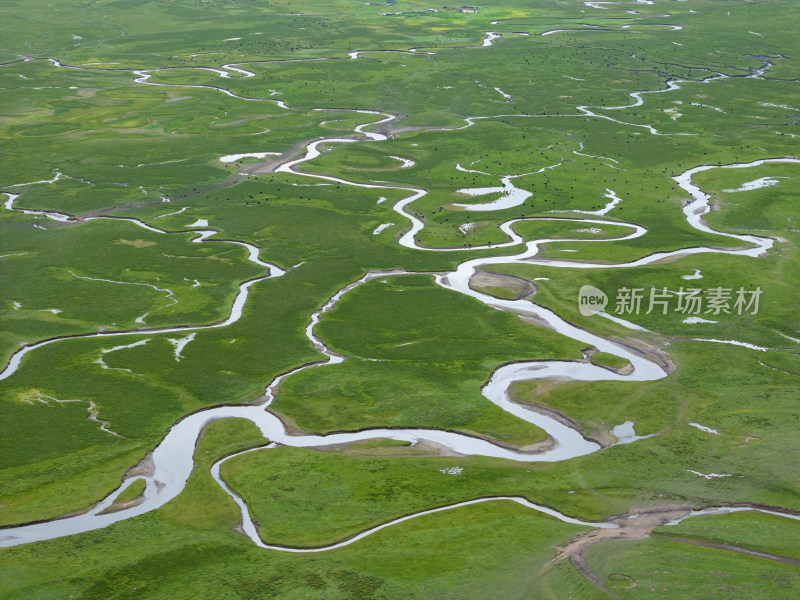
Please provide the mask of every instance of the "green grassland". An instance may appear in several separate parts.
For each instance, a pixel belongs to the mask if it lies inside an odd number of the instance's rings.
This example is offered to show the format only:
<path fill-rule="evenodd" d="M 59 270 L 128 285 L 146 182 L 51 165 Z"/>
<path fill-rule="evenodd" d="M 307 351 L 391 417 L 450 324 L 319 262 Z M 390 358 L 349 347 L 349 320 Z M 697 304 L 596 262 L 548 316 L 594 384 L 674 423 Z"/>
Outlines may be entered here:
<path fill-rule="evenodd" d="M 798 420 L 793 411 L 793 382 L 790 376 L 771 380 L 766 370 L 713 389 L 709 376 L 722 356 L 706 357 L 697 352 L 682 355 L 684 368 L 678 382 L 658 384 L 605 383 L 595 386 L 573 383 L 552 389 L 543 401 L 577 418 L 591 435 L 627 420 L 635 420 L 638 435 L 657 433 L 655 437 L 562 463 L 509 464 L 505 461 L 475 457 L 451 457 L 431 458 L 415 456 L 348 459 L 346 455 L 329 457 L 313 451 L 287 448 L 242 456 L 226 463 L 222 473 L 248 501 L 266 541 L 301 545 L 327 542 L 408 512 L 411 504 L 418 510 L 483 495 L 516 493 L 585 519 L 601 519 L 639 506 L 678 502 L 702 506 L 722 502 L 755 502 L 800 509 L 792 481 L 797 465 L 789 456 L 778 462 L 772 458 L 790 443 Z M 296 520 L 268 521 L 267 516 L 284 505 L 302 509 Z M 438 470 L 455 464 L 465 469 L 459 476 L 442 475 Z M 719 429 L 717 436 L 687 426 L 692 421 Z M 308 516 L 325 509 L 332 512 L 311 528 Z M 708 480 L 691 472 L 726 473 L 732 476 Z M 748 368 L 727 359 L 739 374 Z M 739 353 L 741 361 L 754 362 L 743 350 Z M 706 518 L 712 531 L 717 521 Z M 518 387 L 514 396 L 523 401 Z"/>
<path fill-rule="evenodd" d="M 6 262 L 6 282 L 4 286 L 3 341 L 2 348 L 5 354 L 20 342 L 30 343 L 49 337 L 90 332 L 98 330 L 125 330 L 168 325 L 199 324 L 224 320 L 238 288 L 238 283 L 263 274 L 265 269 L 244 261 L 245 249 L 222 243 L 187 244 L 196 234 L 163 235 L 146 230 L 126 221 L 107 222 L 91 221 L 80 227 L 61 226 L 32 237 L 30 223 L 20 222 L 18 217 L 8 227 L 2 243 L 2 251 L 19 255 Z M 100 262 L 84 250 L 92 244 L 103 258 Z M 140 322 L 134 320 L 146 313 L 147 317 Z M 160 291 L 142 284 L 149 284 L 166 291 Z M 107 269 L 106 261 L 116 267 Z"/>
<path fill-rule="evenodd" d="M 226 462 L 222 470 L 223 477 L 246 501 L 252 516 L 260 525 L 259 534 L 266 543 L 294 546 L 316 546 L 333 543 L 361 531 L 403 515 L 483 496 L 502 495 L 519 495 L 586 519 L 597 519 L 627 510 L 632 506 L 658 502 L 659 497 L 702 505 L 724 495 L 735 496 L 738 488 L 746 493 L 767 481 L 767 475 L 744 482 L 717 479 L 712 482 L 678 469 L 671 451 L 680 446 L 684 454 L 716 451 L 698 435 L 684 433 L 641 444 L 645 447 L 631 457 L 616 449 L 608 450 L 606 460 L 583 458 L 570 465 L 538 463 L 514 464 L 502 460 L 478 457 L 421 456 L 396 448 L 397 457 L 379 455 L 363 456 L 333 455 L 308 449 L 285 448 L 242 455 Z M 650 467 L 656 472 L 637 473 L 636 463 L 646 454 L 669 463 L 662 468 Z M 717 541 L 726 539 L 724 521 L 718 525 L 708 516 L 706 531 L 714 534 Z M 692 457 L 683 460 L 701 470 L 707 463 Z M 441 471 L 455 465 L 464 469 L 457 475 L 449 475 Z M 677 528 L 664 527 L 663 534 L 688 535 Z M 660 495 L 649 483 L 648 476 L 658 476 Z"/>
<path fill-rule="evenodd" d="M 1 572 L 4 595 L 80 596 L 86 598 L 119 597 L 186 598 L 208 595 L 220 598 L 284 597 L 289 598 L 428 598 L 432 594 L 443 597 L 500 593 L 507 598 L 526 598 L 532 590 L 558 589 L 559 597 L 591 598 L 599 597 L 568 562 L 541 575 L 555 544 L 560 544 L 585 528 L 564 523 L 507 501 L 461 508 L 413 520 L 329 554 L 298 555 L 260 550 L 233 529 L 239 518 L 237 506 L 216 484 L 207 471 L 213 462 L 230 452 L 265 443 L 253 425 L 232 420 L 216 422 L 208 426 L 194 453 L 197 467 L 181 496 L 159 510 L 108 528 L 50 542 L 6 550 Z M 381 561 L 373 560 L 377 552 L 384 556 Z M 64 575 L 53 579 L 53 571 Z"/>
<path fill-rule="evenodd" d="M 614 355 L 614 354 L 603 352 L 596 352 L 591 357 L 591 362 L 597 365 L 610 367 L 616 369 L 622 368 L 630 364 L 628 360 Z"/>
<path fill-rule="evenodd" d="M 724 230 L 772 237 L 776 241 L 768 256 L 753 260 L 748 258 L 713 254 L 703 254 L 631 269 L 569 269 L 534 266 L 497 266 L 492 269 L 525 278 L 548 277 L 548 281 L 540 282 L 535 302 L 558 310 L 559 314 L 569 314 L 569 321 L 600 331 L 615 332 L 619 336 L 640 334 L 592 316 L 584 317 L 578 312 L 577 295 L 583 284 L 593 285 L 606 292 L 609 298 L 608 312 L 615 314 L 619 289 L 626 288 L 644 290 L 640 314 L 616 313 L 629 321 L 673 339 L 700 337 L 742 341 L 789 353 L 795 345 L 786 335 L 793 337 L 800 327 L 793 300 L 798 284 L 796 267 L 798 238 L 794 228 L 798 215 L 790 180 L 779 178 L 776 186 L 749 191 L 731 193 L 722 190 L 737 189 L 742 183 L 762 177 L 797 177 L 798 171 L 795 165 L 765 165 L 750 169 L 717 169 L 699 174 L 697 184 L 712 193 L 712 200 L 721 210 L 709 212 L 707 221 L 713 226 Z M 665 315 L 663 305 L 654 304 L 649 314 L 651 291 L 690 289 L 708 290 L 720 287 L 728 289 L 762 290 L 757 313 L 743 309 L 741 316 L 731 303 L 728 313 L 711 310 L 706 302 L 697 316 L 716 323 L 688 324 L 682 322 L 693 313 L 678 311 L 677 296 L 672 296 Z M 700 270 L 703 279 L 682 279 L 693 274 Z"/>
<path fill-rule="evenodd" d="M 301 372 L 284 381 L 274 408 L 301 429 L 322 432 L 380 426 L 408 427 L 429 426 L 487 435 L 500 441 L 522 446 L 543 440 L 543 433 L 538 428 L 513 418 L 479 395 L 487 374 L 502 364 L 521 356 L 533 358 L 557 355 L 580 356 L 578 344 L 545 330 L 521 323 L 516 316 L 488 309 L 476 301 L 435 287 L 428 276 L 393 276 L 371 281 L 348 293 L 332 312 L 326 313 L 320 324 L 320 333 L 333 351 L 353 358 L 343 363 Z M 457 311 L 458 321 L 447 317 L 453 311 Z"/>
<path fill-rule="evenodd" d="M 656 539 L 625 542 L 610 541 L 591 547 L 587 553 L 588 562 L 608 588 L 621 598 L 662 598 L 667 597 L 706 598 L 723 594 L 728 597 L 784 598 L 793 596 L 800 586 L 797 567 L 729 552 L 694 546 Z"/>
<path fill-rule="evenodd" d="M 675 526 L 658 528 L 655 533 L 667 536 L 678 536 L 683 538 L 722 543 L 783 556 L 798 558 L 800 554 L 797 538 L 797 523 L 769 514 L 748 511 L 727 514 L 713 520 L 708 516 L 692 517 Z"/>
<path fill-rule="evenodd" d="M 101 331 L 131 332 L 120 337 L 67 339 L 34 350 L 0 388 L 0 525 L 19 524 L 86 509 L 111 491 L 183 415 L 211 406 L 254 402 L 275 376 L 322 357 L 304 334 L 311 315 L 339 290 L 374 269 L 411 271 L 360 285 L 323 316 L 314 332 L 346 362 L 300 372 L 282 382 L 273 408 L 291 427 L 316 432 L 382 427 L 432 427 L 477 434 L 514 447 L 542 441 L 545 433 L 490 404 L 479 391 L 499 364 L 525 359 L 579 360 L 584 345 L 435 285 L 430 273 L 448 271 L 469 258 L 520 253 L 524 247 L 473 250 L 508 241 L 498 226 L 513 218 L 540 217 L 513 225 L 523 240 L 550 239 L 537 256 L 612 265 L 687 246 L 745 247 L 739 240 L 690 228 L 680 209 L 688 197 L 671 178 L 692 167 L 797 155 L 797 1 L 624 3 L 595 8 L 578 2 L 504 0 L 473 14 L 402 0 L 390 7 L 349 0 L 286 2 L 178 0 L 57 3 L 6 1 L 0 43 L 0 192 L 19 194 L 13 208 L 59 211 L 82 219 L 70 224 L 0 208 L 0 364 L 24 343 Z M 248 502 L 265 541 L 301 545 L 329 543 L 403 514 L 486 495 L 517 494 L 584 519 L 599 519 L 654 504 L 756 502 L 800 511 L 796 477 L 798 292 L 798 164 L 766 164 L 755 168 L 705 170 L 692 180 L 712 197 L 706 222 L 715 230 L 773 237 L 776 243 L 765 257 L 695 254 L 636 268 L 589 269 L 496 264 L 490 270 L 538 282 L 533 302 L 592 332 L 633 345 L 662 348 L 676 367 L 669 377 L 651 383 L 522 381 L 510 391 L 517 402 L 548 405 L 577 421 L 587 435 L 608 443 L 612 426 L 634 420 L 637 434 L 656 436 L 561 463 L 521 464 L 478 457 L 441 457 L 407 446 L 376 442 L 329 450 L 283 448 L 246 454 L 224 463 L 223 475 Z M 195 450 L 195 471 L 182 495 L 158 510 L 99 531 L 0 551 L 0 595 L 11 597 L 426 598 L 606 598 L 567 559 L 550 566 L 554 548 L 583 530 L 508 502 L 489 502 L 406 521 L 332 553 L 293 555 L 259 549 L 237 531 L 238 509 L 208 474 L 212 463 L 231 452 L 267 443 L 250 423 L 226 421 L 210 424 Z M 625 597 L 793 596 L 797 567 L 680 543 L 668 536 L 707 540 L 796 557 L 792 525 L 766 515 L 739 513 L 693 519 L 657 530 L 652 540 L 605 542 L 589 549 L 587 563 L 616 595 Z M 461 248 L 461 252 L 422 252 L 396 244 L 409 222 L 391 208 L 408 193 L 388 188 L 366 189 L 255 167 L 275 156 L 222 163 L 225 154 L 270 152 L 300 158 L 306 142 L 328 136 L 352 138 L 295 169 L 361 183 L 426 188 L 427 194 L 407 208 L 426 224 L 416 241 L 427 248 Z M 651 289 L 763 289 L 758 314 L 697 314 L 716 323 L 684 323 L 687 314 L 645 310 Z M 253 284 L 241 319 L 227 327 L 198 330 L 177 361 L 172 341 L 188 334 L 136 332 L 140 329 L 223 322 L 242 282 L 267 274 L 230 240 L 252 243 L 286 275 Z M 645 311 L 620 315 L 649 333 L 578 312 L 578 290 L 587 283 L 607 292 L 613 312 L 617 289 L 644 289 Z M 453 205 L 492 201 L 500 195 L 468 196 L 456 190 L 500 186 L 501 176 L 527 174 L 513 182 L 533 195 L 522 205 L 497 212 L 472 212 Z M 384 117 L 352 109 L 396 114 L 386 141 L 367 141 L 352 129 Z M 193 244 L 192 224 L 202 218 L 219 233 Z M 605 207 L 610 189 L 623 201 L 602 218 L 587 213 Z M 601 352 L 591 361 L 613 368 L 626 366 L 618 357 Z M 730 191 L 767 176 L 777 184 L 752 191 Z M 744 342 L 767 350 L 696 341 L 697 337 Z M 169 232 L 163 235 L 113 217 L 132 217 Z M 642 237 L 614 242 L 632 231 L 626 222 L 647 228 Z M 664 90 L 672 79 L 681 89 L 632 97 L 631 92 Z M 214 72 L 230 63 L 255 75 Z M 466 470 L 457 477 L 438 471 L 455 463 Z M 732 474 L 709 481 L 688 471 Z M 691 428 L 689 421 L 719 430 L 718 436 Z M 502 34 L 483 48 L 488 30 Z M 589 226 L 565 219 L 607 220 Z M 392 155 L 415 161 L 406 169 Z"/>
<path fill-rule="evenodd" d="M 144 480 L 137 480 L 118 496 L 115 504 L 123 504 L 127 502 L 135 500 L 141 496 L 145 488 L 145 484 Z"/>

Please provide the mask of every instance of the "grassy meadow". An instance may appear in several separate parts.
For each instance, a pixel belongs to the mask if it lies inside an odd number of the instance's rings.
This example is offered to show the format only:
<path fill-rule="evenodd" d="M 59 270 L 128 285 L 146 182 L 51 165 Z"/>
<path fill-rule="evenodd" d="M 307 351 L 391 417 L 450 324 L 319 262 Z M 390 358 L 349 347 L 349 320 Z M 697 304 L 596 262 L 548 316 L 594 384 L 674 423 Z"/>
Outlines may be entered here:
<path fill-rule="evenodd" d="M 434 277 L 472 258 L 519 255 L 525 246 L 477 248 L 509 241 L 499 227 L 510 220 L 523 241 L 545 240 L 532 261 L 491 264 L 491 273 L 513 275 L 517 283 L 474 285 L 486 294 L 515 299 L 534 281 L 533 302 L 575 325 L 670 364 L 669 376 L 653 382 L 530 380 L 508 390 L 514 402 L 547 406 L 567 416 L 604 449 L 565 462 L 525 464 L 376 440 L 333 448 L 277 448 L 240 455 L 223 464 L 222 477 L 246 501 L 264 542 L 294 546 L 329 544 L 403 515 L 484 496 L 519 495 L 579 519 L 598 520 L 656 505 L 754 503 L 800 512 L 796 455 L 800 269 L 797 163 L 702 171 L 692 181 L 710 196 L 709 233 L 691 227 L 681 209 L 690 199 L 672 178 L 698 165 L 724 165 L 797 155 L 798 119 L 797 0 L 597 3 L 507 0 L 470 12 L 404 0 L 391 5 L 355 1 L 143 0 L 62 3 L 5 1 L 0 49 L 0 365 L 25 346 L 62 337 L 29 353 L 0 386 L 0 528 L 86 510 L 113 490 L 183 416 L 209 407 L 257 402 L 273 378 L 322 357 L 305 333 L 310 319 L 334 294 L 370 271 L 404 271 L 357 286 L 321 317 L 313 332 L 345 362 L 302 371 L 282 380 L 271 408 L 294 431 L 322 433 L 377 427 L 435 428 L 478 435 L 510 448 L 546 441 L 546 433 L 487 402 L 480 390 L 499 366 L 520 360 L 581 360 L 586 345 L 436 284 Z M 161 508 L 101 530 L 0 550 L 0 596 L 26 598 L 501 598 L 597 599 L 610 597 L 567 559 L 552 563 L 556 549 L 586 530 L 506 501 L 491 501 L 411 519 L 329 553 L 295 554 L 259 549 L 237 530 L 239 509 L 208 474 L 212 464 L 230 453 L 268 443 L 251 423 L 232 419 L 210 423 L 195 448 L 194 469 L 184 492 Z M 618 598 L 794 597 L 799 584 L 796 566 L 689 542 L 699 540 L 799 559 L 794 521 L 751 512 L 693 518 L 655 531 L 648 539 L 604 541 L 588 548 L 585 563 Z M 680 288 L 762 290 L 758 312 L 675 311 Z M 719 253 L 683 254 L 640 267 L 619 266 L 655 253 L 689 248 L 744 249 L 747 243 L 721 233 L 770 236 L 773 247 L 760 258 Z M 252 284 L 240 319 L 222 328 L 242 284 L 268 273 L 233 242 L 246 242 L 287 273 Z M 591 284 L 609 295 L 607 311 L 639 329 L 577 310 L 581 286 Z M 414 251 L 396 243 L 411 223 L 393 207 L 410 193 L 391 186 L 427 190 L 405 210 L 424 222 Z M 531 195 L 516 206 L 491 212 L 466 209 L 502 198 L 502 177 Z M 644 308 L 637 313 L 614 312 L 621 288 L 641 288 Z M 276 165 L 303 156 L 308 142 L 334 137 L 319 156 L 284 172 Z M 628 420 L 645 439 L 616 446 L 610 429 Z M 629 362 L 611 353 L 594 353 L 585 361 L 623 371 Z M 647 310 L 650 294 L 667 288 L 672 294 L 669 311 Z M 312 177 L 313 173 L 380 187 L 364 188 Z M 137 483 L 118 502 L 134 501 L 143 487 Z M 377 142 L 354 130 L 361 127 L 388 137 Z M 43 210 L 72 216 L 66 223 L 47 218 Z M 648 231 L 631 240 L 632 224 Z M 216 232 L 197 243 L 199 230 Z"/>

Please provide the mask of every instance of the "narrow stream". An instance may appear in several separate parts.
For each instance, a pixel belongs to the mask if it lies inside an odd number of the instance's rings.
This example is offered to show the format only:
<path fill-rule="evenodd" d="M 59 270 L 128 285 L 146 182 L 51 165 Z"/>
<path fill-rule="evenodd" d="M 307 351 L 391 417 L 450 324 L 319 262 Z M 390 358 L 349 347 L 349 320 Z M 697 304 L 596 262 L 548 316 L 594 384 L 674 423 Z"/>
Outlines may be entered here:
<path fill-rule="evenodd" d="M 345 358 L 330 351 L 313 331 L 322 314 L 332 309 L 345 293 L 377 277 L 404 275 L 405 271 L 373 271 L 337 292 L 321 309 L 313 313 L 305 335 L 325 358 L 276 377 L 265 389 L 265 402 L 257 406 L 221 406 L 194 413 L 176 423 L 152 453 L 153 475 L 130 477 L 87 513 L 34 524 L 0 529 L 0 547 L 40 541 L 97 529 L 156 509 L 181 493 L 192 470 L 194 447 L 204 425 L 222 418 L 243 418 L 253 422 L 270 442 L 295 447 L 311 447 L 350 443 L 373 438 L 382 438 L 412 442 L 429 441 L 461 454 L 502 458 L 521 462 L 560 461 L 597 451 L 600 446 L 553 418 L 510 401 L 508 387 L 518 381 L 562 376 L 577 381 L 653 381 L 667 375 L 658 364 L 633 353 L 624 347 L 576 327 L 549 310 L 525 300 L 501 300 L 469 289 L 468 281 L 478 269 L 495 264 L 534 264 L 565 268 L 629 268 L 680 255 L 713 252 L 756 257 L 772 248 L 772 239 L 713 231 L 701 219 L 708 210 L 709 197 L 690 181 L 695 173 L 714 168 L 745 168 L 768 163 L 800 163 L 796 158 L 783 157 L 725 166 L 701 165 L 673 178 L 694 199 L 683 210 L 689 224 L 696 229 L 750 243 L 750 247 L 732 250 L 709 247 L 695 247 L 653 254 L 627 263 L 608 265 L 536 258 L 542 244 L 557 240 L 543 239 L 525 242 L 512 230 L 515 223 L 539 218 L 509 220 L 500 227 L 510 238 L 507 243 L 481 247 L 488 248 L 521 245 L 520 252 L 510 256 L 478 258 L 465 261 L 454 271 L 434 276 L 438 286 L 469 296 L 493 308 L 536 318 L 563 335 L 629 360 L 635 369 L 630 375 L 620 375 L 592 364 L 554 360 L 517 362 L 498 367 L 482 390 L 484 396 L 502 409 L 545 430 L 556 444 L 542 453 L 523 453 L 507 449 L 486 440 L 458 433 L 426 429 L 376 429 L 326 435 L 290 435 L 276 416 L 267 410 L 281 381 L 290 375 L 306 369 L 342 362 Z M 329 176 L 298 171 L 293 168 L 320 155 L 321 144 L 354 143 L 353 139 L 329 138 L 309 143 L 304 157 L 284 163 L 276 171 L 364 188 L 401 190 L 410 193 L 392 208 L 410 222 L 412 227 L 397 240 L 400 245 L 422 251 L 472 251 L 480 248 L 428 248 L 417 245 L 416 236 L 425 224 L 405 209 L 428 192 L 424 189 L 386 184 L 361 184 Z M 242 500 L 219 478 L 220 461 L 213 466 L 212 475 L 242 509 L 244 531 L 260 547 L 300 552 L 328 550 L 350 544 L 378 530 L 414 517 L 478 502 L 510 500 L 569 522 L 595 527 L 613 527 L 607 523 L 585 523 L 518 497 L 483 498 L 421 512 L 391 521 L 337 544 L 315 549 L 294 549 L 265 545 L 259 538 Z M 284 274 L 280 268 L 260 260 L 258 247 L 244 242 L 228 241 L 248 248 L 250 260 L 269 269 L 270 274 L 242 283 L 228 318 L 216 324 L 87 334 L 73 337 L 107 337 L 138 334 L 185 332 L 230 325 L 240 319 L 251 284 Z M 129 485 L 140 478 L 147 482 L 142 502 L 136 506 L 101 515 Z M 0 375 L 0 381 L 15 373 L 26 354 L 46 344 L 71 338 L 67 336 L 37 342 L 16 352 Z M 594 219 L 571 218 L 561 219 L 583 224 L 623 225 L 632 228 L 632 233 L 609 241 L 621 241 L 645 235 L 646 230 L 639 225 Z M 390 122 L 397 117 L 374 111 L 355 111 L 383 116 L 381 120 L 357 126 L 354 131 L 375 142 L 388 139 L 384 134 L 365 131 L 366 127 Z M 57 212 L 22 210 L 29 214 L 41 214 L 60 221 L 73 219 Z M 198 230 L 196 242 L 204 242 L 216 230 Z M 6 193 L 5 209 L 14 210 L 15 194 Z M 151 74 L 137 70 L 137 82 L 158 85 L 147 81 Z M 125 219 L 154 232 L 166 233 L 139 220 Z M 489 32 L 484 46 L 499 36 Z M 221 88 L 213 88 L 238 98 L 251 101 Z M 580 243 L 589 239 L 558 240 Z M 225 70 L 246 73 L 226 65 Z M 631 94 L 640 104 L 642 97 Z"/>
<path fill-rule="evenodd" d="M 284 275 L 285 271 L 276 265 L 262 261 L 259 257 L 259 249 L 251 243 L 229 240 L 214 240 L 220 242 L 236 244 L 245 247 L 248 251 L 248 260 L 269 270 L 267 275 L 248 280 L 240 284 L 239 291 L 232 304 L 228 318 L 220 322 L 197 326 L 186 325 L 158 328 L 142 328 L 134 330 L 126 330 L 80 334 L 50 338 L 21 348 L 12 354 L 8 363 L 0 374 L 0 381 L 8 378 L 17 371 L 25 355 L 43 346 L 66 340 L 84 338 L 115 337 L 142 334 L 152 334 L 185 332 L 224 327 L 236 322 L 241 318 L 243 309 L 249 294 L 249 288 L 255 283 Z M 59 221 L 74 221 L 74 218 L 53 211 L 35 211 L 14 208 L 13 204 L 18 195 L 7 193 L 3 193 L 8 197 L 4 207 L 9 210 L 18 210 L 26 214 L 37 214 Z M 160 234 L 187 233 L 187 231 L 167 231 L 149 225 L 138 219 L 118 217 L 93 217 L 85 220 L 107 220 L 128 221 L 146 229 Z M 192 242 L 202 242 L 219 231 L 210 230 L 192 230 L 198 235 Z"/>

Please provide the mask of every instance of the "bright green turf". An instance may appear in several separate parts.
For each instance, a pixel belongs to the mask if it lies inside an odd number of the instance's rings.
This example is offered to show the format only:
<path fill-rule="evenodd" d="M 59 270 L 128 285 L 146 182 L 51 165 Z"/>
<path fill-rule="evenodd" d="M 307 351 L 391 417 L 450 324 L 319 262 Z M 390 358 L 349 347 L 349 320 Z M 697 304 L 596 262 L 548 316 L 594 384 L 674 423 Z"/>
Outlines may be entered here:
<path fill-rule="evenodd" d="M 656 539 L 632 541 L 607 541 L 589 548 L 586 560 L 605 585 L 622 599 L 684 597 L 682 598 L 736 597 L 783 598 L 795 596 L 800 587 L 797 567 L 734 553 Z M 613 575 L 625 575 L 625 578 L 614 578 Z M 631 578 L 636 585 L 631 587 Z"/>
<path fill-rule="evenodd" d="M 53 343 L 26 356 L 19 371 L 0 383 L 0 525 L 50 518 L 86 508 L 104 496 L 187 413 L 223 403 L 252 402 L 276 375 L 321 357 L 304 335 L 308 320 L 333 294 L 371 269 L 443 272 L 472 257 L 511 254 L 524 247 L 446 253 L 411 251 L 395 243 L 408 221 L 391 209 L 405 192 L 351 187 L 285 173 L 246 175 L 259 161 L 219 162 L 224 154 L 260 152 L 302 153 L 303 143 L 382 118 L 348 109 L 382 110 L 399 116 L 397 132 L 388 141 L 339 144 L 299 170 L 361 182 L 382 181 L 429 190 L 408 209 L 426 222 L 417 242 L 432 248 L 460 248 L 507 241 L 498 225 L 516 217 L 594 218 L 646 226 L 646 236 L 613 242 L 631 231 L 626 225 L 527 220 L 513 227 L 525 240 L 558 239 L 539 247 L 539 256 L 604 263 L 623 263 L 657 252 L 693 246 L 741 247 L 735 239 L 690 229 L 680 209 L 687 196 L 670 177 L 701 164 L 724 164 L 797 154 L 797 1 L 612 4 L 599 9 L 575 2 L 505 0 L 470 14 L 404 2 L 387 8 L 349 0 L 286 2 L 178 0 L 57 3 L 7 1 L 1 36 L 0 192 L 20 194 L 14 206 L 87 216 L 134 217 L 173 233 L 163 236 L 125 222 L 101 220 L 66 225 L 0 208 L 0 353 L 3 364 L 20 343 L 105 329 L 148 327 L 219 322 L 226 317 L 241 281 L 263 274 L 230 239 L 251 242 L 288 274 L 253 285 L 242 319 L 229 327 L 199 331 L 177 362 L 169 341 L 184 334 L 141 334 Z M 406 447 L 360 445 L 325 455 L 310 449 L 254 453 L 228 463 L 267 533 L 304 544 L 334 539 L 410 510 L 506 490 L 586 518 L 602 518 L 642 504 L 756 502 L 798 509 L 796 443 L 798 246 L 797 164 L 705 171 L 693 180 L 713 196 L 708 223 L 717 230 L 774 236 L 776 246 L 762 259 L 705 254 L 628 270 L 493 265 L 491 271 L 540 280 L 533 300 L 580 327 L 629 343 L 662 347 L 678 369 L 666 379 L 650 383 L 521 383 L 511 391 L 518 401 L 547 404 L 578 421 L 588 435 L 608 442 L 610 428 L 627 420 L 652 438 L 555 465 L 524 465 L 464 456 L 465 478 L 445 476 L 433 467 L 451 460 L 418 455 Z M 160 510 L 101 531 L 0 552 L 1 595 L 12 597 L 427 598 L 595 598 L 603 595 L 566 561 L 544 570 L 554 551 L 579 529 L 504 503 L 483 504 L 399 525 L 330 555 L 294 556 L 261 551 L 233 529 L 239 512 L 207 474 L 217 457 L 265 441 L 248 424 L 218 423 L 198 445 L 197 468 L 185 492 Z M 315 331 L 348 361 L 293 375 L 282 384 L 273 408 L 298 427 L 315 431 L 384 426 L 424 426 L 466 431 L 518 446 L 543 439 L 542 431 L 510 417 L 481 397 L 480 388 L 499 364 L 515 360 L 579 358 L 582 345 L 438 287 L 427 274 L 371 282 L 348 294 Z M 706 597 L 715 592 L 757 597 L 792 595 L 797 581 L 790 568 L 660 540 L 606 543 L 590 550 L 590 564 L 619 597 Z M 687 324 L 680 312 L 620 315 L 653 334 L 578 313 L 577 292 L 586 283 L 606 291 L 613 302 L 620 287 L 764 289 L 758 315 L 699 314 L 718 323 Z M 792 552 L 769 518 L 751 515 L 688 520 L 675 533 Z M 458 189 L 499 186 L 501 177 L 544 169 L 513 181 L 534 194 L 524 205 L 499 212 L 469 212 L 452 206 L 496 199 L 458 194 Z M 139 85 L 130 69 L 152 69 L 150 82 L 218 86 L 255 100 L 241 100 L 212 89 Z M 201 245 L 185 230 L 199 218 L 220 232 Z M 152 288 L 81 280 L 76 275 L 153 285 L 174 291 L 176 305 Z M 776 186 L 748 192 L 727 192 L 759 177 L 780 177 Z M 640 107 L 608 109 L 635 103 L 631 91 L 663 89 L 677 77 L 681 90 L 643 95 Z M 228 63 L 254 72 L 254 77 L 192 69 Z M 604 217 L 563 211 L 597 211 L 607 204 L 606 189 L 624 200 Z M 697 337 L 745 341 L 768 351 L 686 340 Z M 104 355 L 107 370 L 95 362 L 102 350 L 147 339 L 148 344 Z M 258 495 L 275 475 L 291 493 Z M 765 55 L 774 63 L 765 78 L 747 78 Z M 90 401 L 119 438 L 87 418 Z M 376 499 L 358 477 L 398 495 Z M 708 481 L 686 470 L 742 475 Z M 625 124 L 579 114 L 582 105 Z M 478 47 L 489 30 L 503 33 L 490 47 Z M 719 437 L 690 428 L 689 421 L 721 430 Z M 343 494 L 318 490 L 327 481 L 337 483 Z M 47 57 L 86 69 L 59 69 Z M 59 182 L 10 187 L 52 178 L 58 170 Z M 436 54 L 382 52 L 428 48 Z M 416 161 L 404 170 L 392 155 Z M 296 58 L 327 58 L 322 61 L 269 62 Z M 718 72 L 732 78 L 701 83 Z M 362 462 L 384 467 L 365 474 Z M 683 280 L 699 268 L 703 279 Z"/>
<path fill-rule="evenodd" d="M 378 533 L 357 544 L 329 554 L 297 555 L 260 550 L 234 529 L 239 519 L 238 509 L 210 477 L 207 469 L 220 457 L 235 450 L 265 442 L 252 425 L 233 420 L 211 424 L 195 450 L 197 468 L 182 495 L 159 510 L 102 530 L 44 543 L 5 550 L 0 587 L 4 595 L 106 597 L 111 593 L 122 598 L 187 598 L 210 595 L 219 598 L 256 598 L 260 597 L 362 599 L 381 597 L 429 598 L 432 594 L 442 597 L 481 597 L 497 593 L 507 598 L 528 598 L 531 591 L 556 586 L 583 598 L 592 596 L 591 587 L 567 564 L 539 576 L 551 556 L 553 544 L 561 544 L 584 528 L 564 523 L 509 502 L 488 503 L 423 517 Z M 384 558 L 374 561 L 377 552 Z M 424 589 L 417 583 L 424 578 Z"/>
<path fill-rule="evenodd" d="M 544 434 L 538 428 L 511 417 L 479 394 L 488 372 L 520 355 L 532 358 L 569 354 L 578 357 L 579 345 L 551 332 L 521 323 L 516 316 L 492 310 L 471 299 L 437 287 L 426 276 L 388 276 L 371 281 L 348 293 L 333 311 L 325 315 L 318 330 L 333 350 L 352 358 L 344 363 L 298 373 L 283 382 L 275 409 L 303 429 L 321 432 L 383 425 L 408 427 L 428 426 L 469 431 L 517 445 L 524 445 L 543 440 Z M 450 318 L 454 310 L 460 316 L 456 322 Z"/>
<path fill-rule="evenodd" d="M 604 352 L 599 352 L 591 355 L 591 363 L 602 366 L 606 366 L 617 369 L 624 367 L 629 364 L 628 360 L 617 356 L 613 354 Z"/>
<path fill-rule="evenodd" d="M 748 511 L 721 515 L 714 515 L 695 517 L 686 520 L 675 526 L 658 528 L 654 533 L 670 536 L 727 544 L 787 557 L 800 558 L 800 546 L 797 535 L 800 525 L 795 521 L 774 515 L 757 512 Z"/>

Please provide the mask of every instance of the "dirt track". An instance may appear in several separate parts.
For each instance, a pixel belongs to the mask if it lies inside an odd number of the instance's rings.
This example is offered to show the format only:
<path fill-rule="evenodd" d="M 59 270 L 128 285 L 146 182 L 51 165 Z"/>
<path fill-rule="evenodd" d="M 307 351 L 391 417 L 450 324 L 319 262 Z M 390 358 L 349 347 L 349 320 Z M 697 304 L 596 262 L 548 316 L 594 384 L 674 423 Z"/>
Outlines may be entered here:
<path fill-rule="evenodd" d="M 663 505 L 634 510 L 609 520 L 619 525 L 619 529 L 594 529 L 578 535 L 563 546 L 556 546 L 556 555 L 550 565 L 568 557 L 577 569 L 600 589 L 614 598 L 619 598 L 612 592 L 605 588 L 597 575 L 592 572 L 585 559 L 586 550 L 594 544 L 608 540 L 637 540 L 649 538 L 653 530 L 672 520 L 687 516 L 696 507 L 686 504 L 680 505 Z M 786 564 L 800 566 L 800 559 L 754 550 L 733 545 L 693 539 L 667 534 L 658 535 L 672 542 L 683 543 L 742 554 L 774 561 Z"/>

